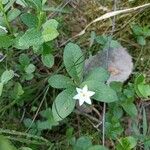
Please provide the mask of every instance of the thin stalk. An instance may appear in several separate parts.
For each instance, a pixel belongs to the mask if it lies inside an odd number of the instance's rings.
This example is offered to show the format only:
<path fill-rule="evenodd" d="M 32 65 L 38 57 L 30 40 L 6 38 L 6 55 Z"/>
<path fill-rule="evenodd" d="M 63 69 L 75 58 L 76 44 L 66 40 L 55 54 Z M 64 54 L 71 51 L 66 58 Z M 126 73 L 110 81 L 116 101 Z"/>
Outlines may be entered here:
<path fill-rule="evenodd" d="M 8 18 L 4 9 L 2 2 L 0 0 L 0 11 L 3 13 L 4 21 L 10 33 L 13 34 L 13 32 L 8 20 Z"/>
<path fill-rule="evenodd" d="M 109 40 L 109 47 L 106 51 L 106 68 L 108 71 L 108 64 L 109 56 L 109 52 L 111 44 L 112 37 L 115 30 L 115 28 L 116 16 L 113 16 L 112 22 L 112 26 L 111 33 L 110 32 L 111 38 Z M 106 110 L 106 103 L 104 103 L 103 106 L 103 117 L 102 121 L 103 119 L 102 130 L 102 143 L 104 147 L 105 145 L 105 124 Z M 118 10 L 117 9 L 117 0 L 113 0 L 114 3 L 113 10 L 114 11 Z"/>
<path fill-rule="evenodd" d="M 13 101 L 9 104 L 0 110 L 0 114 L 1 113 L 4 111 L 5 111 L 10 108 L 14 105 L 16 104 L 16 100 Z"/>
<path fill-rule="evenodd" d="M 44 101 L 48 92 L 49 88 L 49 85 L 46 89 L 46 90 L 40 104 L 37 110 L 31 123 L 29 127 L 26 131 L 27 133 L 29 130 L 32 126 L 39 112 Z"/>
<path fill-rule="evenodd" d="M 106 109 L 106 103 L 103 103 L 103 113 L 102 126 L 102 145 L 105 146 L 105 123 Z"/>

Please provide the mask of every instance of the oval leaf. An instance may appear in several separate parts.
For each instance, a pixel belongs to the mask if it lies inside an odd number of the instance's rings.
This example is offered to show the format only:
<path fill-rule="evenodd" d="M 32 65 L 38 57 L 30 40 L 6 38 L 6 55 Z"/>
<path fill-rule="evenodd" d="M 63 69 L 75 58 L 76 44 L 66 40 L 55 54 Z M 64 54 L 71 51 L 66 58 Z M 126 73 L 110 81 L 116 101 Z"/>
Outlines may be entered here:
<path fill-rule="evenodd" d="M 51 68 L 54 64 L 54 56 L 51 54 L 45 54 L 47 55 L 42 55 L 42 61 L 45 66 L 49 68 Z"/>
<path fill-rule="evenodd" d="M 4 72 L 3 73 L 1 77 L 1 83 L 6 84 L 8 84 L 6 83 L 14 77 L 14 71 L 12 70 L 7 70 Z"/>
<path fill-rule="evenodd" d="M 87 150 L 109 150 L 105 147 L 100 145 L 95 145 L 91 147 Z"/>
<path fill-rule="evenodd" d="M 54 75 L 49 78 L 48 83 L 54 88 L 59 88 L 57 89 L 62 88 L 67 88 L 73 85 L 73 84 L 72 80 L 68 77 L 62 75 L 56 74 L 58 75 Z"/>
<path fill-rule="evenodd" d="M 88 74 L 85 78 L 86 81 L 95 80 L 99 82 L 104 82 L 108 80 L 109 76 L 108 70 L 107 72 L 104 68 L 99 67 L 97 68 L 93 68 Z"/>
<path fill-rule="evenodd" d="M 75 96 L 74 91 L 76 90 L 71 89 L 67 89 L 63 91 L 62 91 L 56 98 L 53 104 L 52 109 L 53 114 L 54 118 L 56 121 L 60 121 L 67 117 L 73 110 L 75 106 L 75 100 L 73 98 L 74 94 Z"/>
<path fill-rule="evenodd" d="M 87 81 L 82 83 L 81 86 L 84 87 L 82 86 L 87 85 L 90 91 L 91 91 L 95 92 L 95 96 L 94 94 L 93 99 L 95 99 L 95 100 L 108 103 L 113 102 L 118 100 L 117 94 L 116 93 L 112 88 L 107 85 L 103 83 L 96 82 L 95 80 L 91 81 Z"/>
<path fill-rule="evenodd" d="M 65 48 L 64 50 L 63 61 L 64 59 L 64 64 L 68 73 L 71 77 L 77 81 L 81 81 L 82 79 L 83 74 L 84 62 L 84 57 L 82 52 L 79 46 L 75 44 L 71 43 L 68 43 Z"/>

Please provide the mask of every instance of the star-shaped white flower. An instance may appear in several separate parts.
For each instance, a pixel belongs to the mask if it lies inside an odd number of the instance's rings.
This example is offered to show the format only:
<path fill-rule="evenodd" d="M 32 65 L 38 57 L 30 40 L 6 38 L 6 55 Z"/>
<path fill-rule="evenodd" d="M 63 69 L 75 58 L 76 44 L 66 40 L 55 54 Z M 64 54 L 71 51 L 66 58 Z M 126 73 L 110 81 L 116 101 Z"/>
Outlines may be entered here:
<path fill-rule="evenodd" d="M 89 104 L 91 104 L 91 99 L 89 98 L 95 94 L 96 93 L 92 91 L 88 91 L 88 88 L 86 84 L 83 88 L 84 89 L 76 88 L 77 92 L 77 95 L 76 95 L 72 98 L 75 99 L 79 100 L 79 104 L 80 106 L 85 102 Z"/>

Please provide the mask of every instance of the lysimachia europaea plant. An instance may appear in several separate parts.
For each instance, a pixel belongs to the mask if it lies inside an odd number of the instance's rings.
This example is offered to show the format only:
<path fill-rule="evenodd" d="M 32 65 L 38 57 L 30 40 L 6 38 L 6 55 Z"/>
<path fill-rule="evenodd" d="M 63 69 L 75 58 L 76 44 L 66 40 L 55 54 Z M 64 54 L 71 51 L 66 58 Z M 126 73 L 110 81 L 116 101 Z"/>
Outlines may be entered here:
<path fill-rule="evenodd" d="M 76 102 L 77 101 L 72 98 L 77 94 L 76 90 L 77 86 L 79 88 L 85 87 L 83 86 L 87 85 L 88 89 L 96 93 L 91 97 L 95 100 L 108 103 L 113 102 L 118 100 L 118 98 L 115 91 L 108 85 L 106 85 L 106 81 L 107 81 L 109 77 L 109 73 L 104 69 L 99 67 L 100 68 L 93 68 L 88 74 L 84 75 L 84 55 L 79 46 L 75 44 L 71 43 L 68 43 L 65 48 L 64 50 L 63 57 L 64 64 L 67 72 L 70 77 L 62 75 L 63 74 L 55 74 L 51 76 L 50 77 L 48 81 L 49 83 L 53 88 L 64 89 L 56 98 L 53 103 L 52 110 L 54 118 L 58 121 L 62 120 L 65 118 L 74 110 Z"/>

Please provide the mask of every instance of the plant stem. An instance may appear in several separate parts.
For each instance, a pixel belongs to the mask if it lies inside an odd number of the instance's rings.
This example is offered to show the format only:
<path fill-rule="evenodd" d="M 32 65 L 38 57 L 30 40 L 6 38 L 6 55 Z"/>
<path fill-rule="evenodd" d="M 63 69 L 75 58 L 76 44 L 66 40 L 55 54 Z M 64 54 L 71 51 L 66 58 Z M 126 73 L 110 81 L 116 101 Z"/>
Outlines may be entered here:
<path fill-rule="evenodd" d="M 4 9 L 2 2 L 0 0 L 0 11 L 3 13 L 4 21 L 10 33 L 12 34 L 13 32 L 8 20 L 7 16 Z"/>
<path fill-rule="evenodd" d="M 11 107 L 15 104 L 16 104 L 16 100 L 13 101 L 9 104 L 0 110 L 0 114 L 1 113 L 4 111 L 5 111 Z"/>
<path fill-rule="evenodd" d="M 102 145 L 105 146 L 105 121 L 106 107 L 106 103 L 104 103 L 103 106 L 103 117 L 102 121 L 103 119 L 102 123 L 103 121 L 102 128 L 102 134 L 103 132 L 102 137 Z"/>
<path fill-rule="evenodd" d="M 38 114 L 43 103 L 45 99 L 49 89 L 49 86 L 47 86 L 46 90 L 40 104 L 37 110 L 31 123 L 29 127 L 26 131 L 27 133 L 29 130 L 32 126 Z"/>
<path fill-rule="evenodd" d="M 16 140 L 20 142 L 30 143 L 34 144 L 38 144 L 39 142 L 39 145 L 49 145 L 53 144 L 46 139 L 42 137 L 26 133 L 22 132 L 20 132 L 13 130 L 4 129 L 0 128 L 0 134 L 2 134 L 7 135 L 5 136 L 12 140 Z M 18 140 L 21 139 L 23 140 Z M 7 136 L 8 135 L 10 136 Z"/>

